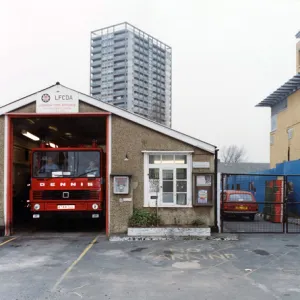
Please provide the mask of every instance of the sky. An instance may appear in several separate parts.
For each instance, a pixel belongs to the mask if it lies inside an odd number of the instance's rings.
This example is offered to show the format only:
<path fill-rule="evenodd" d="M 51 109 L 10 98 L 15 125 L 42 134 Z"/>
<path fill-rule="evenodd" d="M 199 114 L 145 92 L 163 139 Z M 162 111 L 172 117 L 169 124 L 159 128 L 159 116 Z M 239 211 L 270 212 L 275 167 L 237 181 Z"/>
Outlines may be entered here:
<path fill-rule="evenodd" d="M 0 87 L 1 94 L 0 105 L 3 105 L 54 84 L 58 81 L 64 85 L 89 95 L 90 41 L 90 32 L 97 29 L 126 21 L 167 44 L 172 47 L 172 128 L 215 145 L 220 149 L 231 144 L 242 146 L 246 149 L 248 162 L 269 162 L 270 108 L 256 108 L 257 104 L 296 74 L 295 35 L 300 29 L 299 15 L 300 11 L 300 0 L 136 0 L 53 0 L 49 1 L 33 0 L 1 0 L 0 19 L 0 34 L 1 38 L 0 57 L 1 74 Z"/>

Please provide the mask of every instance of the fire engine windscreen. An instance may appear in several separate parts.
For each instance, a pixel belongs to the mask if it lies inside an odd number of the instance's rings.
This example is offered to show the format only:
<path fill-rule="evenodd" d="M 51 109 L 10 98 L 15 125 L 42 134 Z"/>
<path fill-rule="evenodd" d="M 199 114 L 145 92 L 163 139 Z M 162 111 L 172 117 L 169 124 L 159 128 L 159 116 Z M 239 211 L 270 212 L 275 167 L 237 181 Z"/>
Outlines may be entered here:
<path fill-rule="evenodd" d="M 32 171 L 33 177 L 45 178 L 54 177 L 100 177 L 100 151 L 38 151 L 33 153 L 32 167 L 33 169 Z"/>

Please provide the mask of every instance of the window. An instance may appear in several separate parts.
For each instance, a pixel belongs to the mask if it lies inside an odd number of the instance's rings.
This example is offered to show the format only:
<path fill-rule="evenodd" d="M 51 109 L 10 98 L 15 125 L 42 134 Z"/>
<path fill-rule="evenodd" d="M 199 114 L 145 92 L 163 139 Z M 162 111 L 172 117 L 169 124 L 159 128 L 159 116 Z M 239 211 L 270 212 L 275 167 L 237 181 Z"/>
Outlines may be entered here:
<path fill-rule="evenodd" d="M 271 118 L 271 132 L 276 130 L 277 128 L 277 115 L 273 115 Z"/>
<path fill-rule="evenodd" d="M 270 145 L 273 145 L 274 143 L 274 135 L 270 135 Z"/>
<path fill-rule="evenodd" d="M 191 170 L 191 155 L 186 153 L 182 154 L 164 152 L 160 153 L 145 153 L 145 193 L 144 206 L 156 206 L 156 199 L 159 207 L 191 207 L 191 193 L 192 195 L 191 186 L 192 177 Z"/>
<path fill-rule="evenodd" d="M 288 135 L 288 140 L 292 139 L 293 133 L 293 128 L 289 128 L 287 131 Z"/>
<path fill-rule="evenodd" d="M 236 193 L 234 194 L 230 194 L 228 202 L 229 201 L 244 202 L 249 202 L 253 201 L 252 196 L 251 194 Z"/>
<path fill-rule="evenodd" d="M 100 151 L 50 151 L 44 150 L 46 151 L 37 151 L 33 153 L 32 162 L 32 172 L 34 177 L 44 178 L 55 177 L 99 177 L 101 168 L 100 163 Z"/>

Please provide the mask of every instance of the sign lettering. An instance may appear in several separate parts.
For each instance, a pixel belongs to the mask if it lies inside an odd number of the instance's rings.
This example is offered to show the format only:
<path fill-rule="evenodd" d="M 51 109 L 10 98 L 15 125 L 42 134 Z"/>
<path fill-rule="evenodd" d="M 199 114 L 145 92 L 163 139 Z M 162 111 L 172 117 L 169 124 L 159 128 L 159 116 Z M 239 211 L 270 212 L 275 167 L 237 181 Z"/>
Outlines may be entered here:
<path fill-rule="evenodd" d="M 46 91 L 36 94 L 36 113 L 75 113 L 79 112 L 79 102 L 78 93 L 70 90 L 59 85 Z"/>

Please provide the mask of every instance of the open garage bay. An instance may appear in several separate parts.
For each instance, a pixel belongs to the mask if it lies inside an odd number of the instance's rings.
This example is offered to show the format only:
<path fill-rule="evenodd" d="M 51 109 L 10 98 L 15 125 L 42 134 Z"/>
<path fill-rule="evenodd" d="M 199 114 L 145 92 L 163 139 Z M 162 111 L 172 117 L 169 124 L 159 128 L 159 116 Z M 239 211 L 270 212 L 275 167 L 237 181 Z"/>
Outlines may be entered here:
<path fill-rule="evenodd" d="M 73 116 L 62 116 L 58 115 L 54 117 L 41 116 L 21 115 L 11 119 L 11 124 L 13 135 L 12 141 L 13 145 L 12 162 L 11 160 L 12 182 L 11 190 L 12 198 L 12 204 L 11 228 L 12 232 L 19 233 L 23 231 L 29 232 L 36 231 L 54 231 L 58 232 L 67 231 L 92 231 L 105 229 L 105 203 L 106 195 L 104 190 L 103 201 L 103 209 L 100 218 L 93 220 L 82 219 L 81 215 L 75 219 L 66 212 L 63 214 L 53 214 L 45 219 L 37 220 L 33 219 L 33 214 L 29 202 L 32 176 L 34 176 L 33 167 L 36 158 L 32 156 L 33 149 L 44 147 L 51 149 L 57 149 L 59 156 L 56 161 L 57 165 L 62 162 L 61 156 L 68 152 L 59 152 L 60 148 L 66 148 L 75 149 L 80 147 L 88 148 L 92 147 L 92 143 L 96 141 L 98 147 L 103 148 L 103 159 L 100 167 L 103 172 L 100 176 L 106 178 L 105 168 L 106 160 L 106 116 L 89 114 L 91 115 L 77 117 Z M 77 191 L 76 198 L 81 197 Z M 82 163 L 89 164 L 81 159 Z M 52 199 L 49 195 L 48 200 Z"/>

